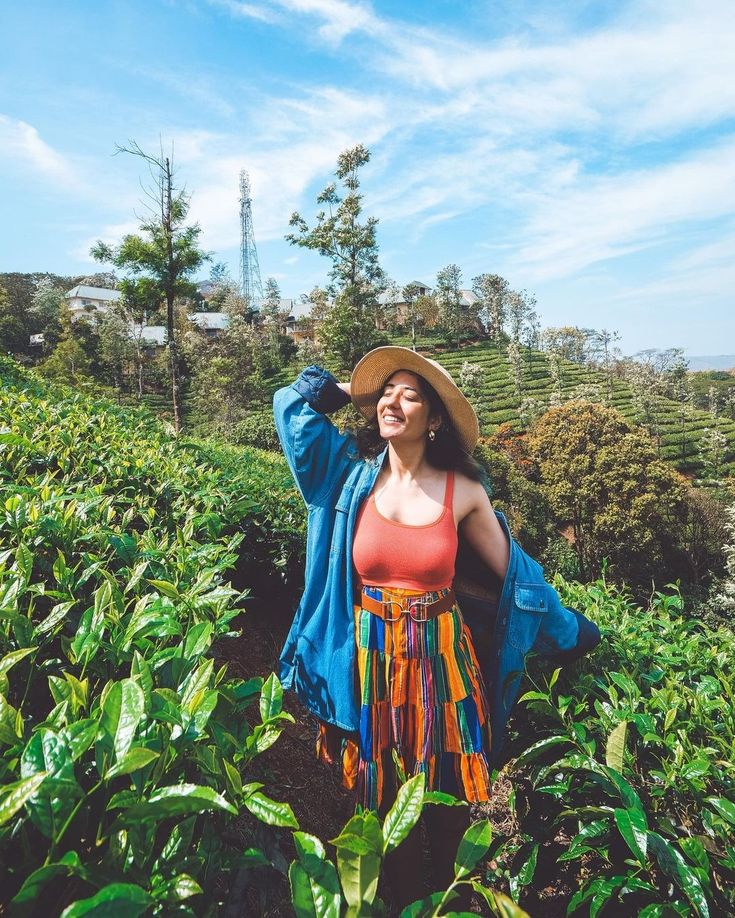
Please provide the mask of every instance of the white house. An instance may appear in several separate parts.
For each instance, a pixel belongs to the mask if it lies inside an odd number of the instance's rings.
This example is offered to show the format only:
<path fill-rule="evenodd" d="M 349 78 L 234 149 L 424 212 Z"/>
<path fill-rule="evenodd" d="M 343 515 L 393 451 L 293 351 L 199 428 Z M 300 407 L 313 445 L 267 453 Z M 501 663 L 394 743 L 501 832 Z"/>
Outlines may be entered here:
<path fill-rule="evenodd" d="M 66 293 L 66 297 L 73 322 L 82 316 L 100 315 L 106 313 L 112 305 L 121 299 L 121 291 L 84 285 L 78 285 Z"/>
<path fill-rule="evenodd" d="M 221 331 L 226 330 L 229 326 L 229 317 L 227 313 L 219 312 L 193 312 L 187 317 L 198 326 L 209 337 L 216 337 Z"/>

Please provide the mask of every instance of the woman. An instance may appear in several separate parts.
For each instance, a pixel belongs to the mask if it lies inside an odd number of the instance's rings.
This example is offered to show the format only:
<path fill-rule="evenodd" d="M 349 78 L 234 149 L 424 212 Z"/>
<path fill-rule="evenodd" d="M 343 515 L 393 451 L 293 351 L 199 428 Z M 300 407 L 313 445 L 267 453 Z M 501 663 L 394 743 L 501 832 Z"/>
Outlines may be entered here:
<path fill-rule="evenodd" d="M 425 773 L 427 788 L 446 790 L 469 801 L 488 800 L 490 781 L 486 737 L 489 720 L 487 696 L 469 633 L 452 590 L 459 532 L 483 564 L 508 588 L 508 563 L 513 558 L 513 575 L 521 557 L 478 479 L 477 468 L 469 458 L 478 438 L 478 421 L 472 408 L 442 366 L 403 347 L 384 347 L 370 352 L 355 367 L 350 384 L 340 383 L 320 367 L 308 367 L 292 386 L 277 392 L 274 403 L 277 428 L 286 456 L 309 511 L 305 591 L 281 658 L 281 677 L 286 687 L 293 687 L 321 723 L 317 749 L 322 760 L 333 761 L 341 752 L 343 776 L 363 806 L 385 811 L 396 793 L 397 773 Z M 436 887 L 449 883 L 456 846 L 467 823 L 467 808 L 439 807 L 428 807 Z M 339 433 L 324 416 L 351 399 L 366 418 L 382 451 L 371 459 L 369 446 L 361 455 L 355 437 Z M 405 903 L 420 896 L 420 849 L 415 838 L 397 849 L 388 873 L 401 878 L 391 886 Z M 556 649 L 569 651 L 580 633 L 572 612 L 564 609 L 566 634 L 554 633 Z"/>

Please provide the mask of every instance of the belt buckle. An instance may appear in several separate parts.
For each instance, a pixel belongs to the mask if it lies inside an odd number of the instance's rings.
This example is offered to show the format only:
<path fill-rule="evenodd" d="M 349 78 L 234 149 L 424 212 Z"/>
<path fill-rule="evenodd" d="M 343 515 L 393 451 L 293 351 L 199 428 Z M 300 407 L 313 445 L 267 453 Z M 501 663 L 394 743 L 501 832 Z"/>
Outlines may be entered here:
<path fill-rule="evenodd" d="M 406 610 L 414 622 L 424 622 L 428 621 L 427 609 L 433 603 L 421 598 L 416 597 L 416 601 L 411 604 L 410 601 L 407 610 Z M 420 608 L 424 613 L 419 618 L 414 614 L 414 609 Z"/>
<path fill-rule="evenodd" d="M 401 601 L 396 599 L 391 599 L 381 598 L 381 603 L 383 610 L 383 617 L 385 621 L 393 623 L 398 622 L 406 610 L 405 610 Z M 393 617 L 392 612 L 394 604 L 399 607 L 399 612 L 397 616 Z"/>

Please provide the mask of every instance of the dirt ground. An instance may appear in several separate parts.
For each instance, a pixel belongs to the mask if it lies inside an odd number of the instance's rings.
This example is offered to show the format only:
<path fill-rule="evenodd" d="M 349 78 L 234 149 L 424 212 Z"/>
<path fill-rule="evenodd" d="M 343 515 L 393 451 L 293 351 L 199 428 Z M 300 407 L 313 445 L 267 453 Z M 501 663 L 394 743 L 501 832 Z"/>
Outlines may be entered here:
<path fill-rule="evenodd" d="M 276 744 L 257 758 L 248 779 L 265 783 L 264 793 L 291 805 L 302 830 L 315 835 L 325 842 L 336 836 L 355 810 L 352 795 L 341 786 L 338 774 L 317 762 L 314 753 L 316 721 L 298 702 L 291 692 L 284 695 L 284 709 L 294 716 L 295 723 L 287 725 Z M 227 894 L 226 918 L 248 917 L 279 918 L 293 915 L 287 877 L 288 865 L 295 856 L 290 830 L 265 828 L 248 815 L 240 818 L 236 831 L 246 847 L 255 843 L 271 858 L 276 868 L 261 868 L 257 871 L 242 871 Z M 243 630 L 240 638 L 222 642 L 217 649 L 219 659 L 228 663 L 233 676 L 267 675 L 276 668 L 278 656 L 290 624 L 291 614 L 282 604 L 261 600 L 248 603 L 248 611 L 237 624 Z M 543 914 L 545 918 L 564 916 L 571 891 L 556 873 L 558 869 L 552 861 L 546 870 L 537 869 L 537 879 L 545 874 L 554 880 L 537 885 L 524 905 L 531 915 Z M 511 782 L 501 774 L 494 786 L 495 793 L 492 802 L 473 807 L 473 818 L 488 817 L 496 834 L 512 835 L 515 827 L 508 805 Z M 393 913 L 390 889 L 385 883 L 378 891 Z M 476 899 L 472 909 L 478 914 L 487 914 Z M 334 858 L 334 849 L 327 844 L 328 854 Z"/>

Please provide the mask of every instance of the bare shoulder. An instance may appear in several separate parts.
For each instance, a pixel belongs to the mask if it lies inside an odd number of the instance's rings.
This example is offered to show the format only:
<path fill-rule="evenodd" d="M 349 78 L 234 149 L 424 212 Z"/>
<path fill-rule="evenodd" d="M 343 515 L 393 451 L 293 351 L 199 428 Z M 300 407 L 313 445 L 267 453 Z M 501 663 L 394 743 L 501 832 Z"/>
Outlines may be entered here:
<path fill-rule="evenodd" d="M 489 509 L 491 505 L 487 493 L 481 483 L 458 471 L 455 474 L 455 493 L 454 502 L 455 516 L 458 523 L 462 521 L 474 511 L 480 509 Z"/>

